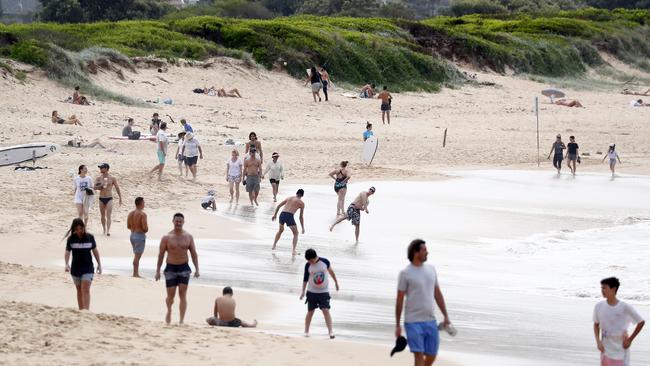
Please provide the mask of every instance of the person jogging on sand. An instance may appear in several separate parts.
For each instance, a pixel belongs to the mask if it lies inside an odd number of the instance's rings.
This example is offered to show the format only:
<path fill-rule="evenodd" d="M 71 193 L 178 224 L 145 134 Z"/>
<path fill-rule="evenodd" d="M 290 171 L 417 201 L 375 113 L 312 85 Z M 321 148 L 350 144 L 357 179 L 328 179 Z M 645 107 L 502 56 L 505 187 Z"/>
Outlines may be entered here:
<path fill-rule="evenodd" d="M 621 283 L 615 276 L 601 280 L 601 293 L 606 300 L 597 303 L 594 309 L 593 320 L 594 324 L 593 328 L 597 347 L 600 352 L 602 366 L 630 366 L 630 348 L 634 340 L 641 331 L 645 324 L 644 320 L 632 306 L 618 299 L 616 295 Z M 628 336 L 628 329 L 632 324 L 636 324 L 635 328 L 632 334 Z"/>
<path fill-rule="evenodd" d="M 275 250 L 278 242 L 284 230 L 285 223 L 289 227 L 293 234 L 293 243 L 292 241 L 293 248 L 292 255 L 297 255 L 296 249 L 298 240 L 298 231 L 294 216 L 297 210 L 300 210 L 299 220 L 302 228 L 302 234 L 305 234 L 303 213 L 305 206 L 302 200 L 304 193 L 303 189 L 299 189 L 294 197 L 290 197 L 281 202 L 276 208 L 273 216 L 272 217 L 272 221 L 276 221 L 277 213 L 281 207 L 285 206 L 280 215 L 278 232 L 276 234 L 272 250 Z"/>
<path fill-rule="evenodd" d="M 177 287 L 180 300 L 179 309 L 180 315 L 179 324 L 183 324 L 185 314 L 187 307 L 187 300 L 186 296 L 189 283 L 190 276 L 192 272 L 188 262 L 188 252 L 190 253 L 195 269 L 194 277 L 199 278 L 199 271 L 198 258 L 193 237 L 183 229 L 184 221 L 184 215 L 181 213 L 176 213 L 173 217 L 174 229 L 166 235 L 162 237 L 160 244 L 155 280 L 160 280 L 161 275 L 160 271 L 166 253 L 167 255 L 166 266 L 163 273 L 165 277 L 167 295 L 166 300 L 167 311 L 165 321 L 167 324 L 171 324 L 171 319 L 172 307 Z"/>
<path fill-rule="evenodd" d="M 370 187 L 368 191 L 361 192 L 357 197 L 350 205 L 347 210 L 346 214 L 336 220 L 330 227 L 331 232 L 335 226 L 344 220 L 350 220 L 355 227 L 355 244 L 359 242 L 360 225 L 360 221 L 361 215 L 360 211 L 363 210 L 368 214 L 369 197 L 375 193 L 375 187 Z"/>
<path fill-rule="evenodd" d="M 396 302 L 395 317 L 396 322 L 395 331 L 395 338 L 401 337 L 401 316 L 404 307 L 404 327 L 406 331 L 408 344 L 410 349 L 414 356 L 414 366 L 431 366 L 434 362 L 438 353 L 439 345 L 439 327 L 435 319 L 434 300 L 445 318 L 440 325 L 441 328 L 453 329 L 448 316 L 445 301 L 437 280 L 437 274 L 434 266 L 426 265 L 428 253 L 425 241 L 416 238 L 408 245 L 407 254 L 410 264 L 399 273 Z"/>
<path fill-rule="evenodd" d="M 566 147 L 564 143 L 561 139 L 561 135 L 559 133 L 556 137 L 556 141 L 553 143 L 547 159 L 550 159 L 551 154 L 554 153 L 553 161 L 553 165 L 557 170 L 557 174 L 560 176 L 562 163 L 564 152 L 563 152 Z"/>
<path fill-rule="evenodd" d="M 128 214 L 127 219 L 127 229 L 131 231 L 130 240 L 134 254 L 133 267 L 133 277 L 140 277 L 139 272 L 139 262 L 145 248 L 146 242 L 146 234 L 148 231 L 147 215 L 144 211 L 145 203 L 143 197 L 137 197 L 135 200 L 135 209 Z"/>

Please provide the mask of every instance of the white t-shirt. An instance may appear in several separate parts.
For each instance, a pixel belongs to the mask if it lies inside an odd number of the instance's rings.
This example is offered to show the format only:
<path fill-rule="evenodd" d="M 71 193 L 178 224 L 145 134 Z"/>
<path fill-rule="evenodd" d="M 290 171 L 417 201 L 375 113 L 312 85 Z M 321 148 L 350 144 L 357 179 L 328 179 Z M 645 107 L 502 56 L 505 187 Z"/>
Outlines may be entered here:
<path fill-rule="evenodd" d="M 404 316 L 404 323 L 427 322 L 435 320 L 434 301 L 434 289 L 437 284 L 437 276 L 435 268 L 429 265 L 415 266 L 411 264 L 399 273 L 398 282 L 398 290 L 406 293 Z"/>
<path fill-rule="evenodd" d="M 182 155 L 183 148 L 184 144 L 184 139 L 180 139 L 178 142 L 178 154 L 181 155 Z"/>
<path fill-rule="evenodd" d="M 276 162 L 270 161 L 272 162 L 268 162 L 263 174 L 263 175 L 267 175 L 267 173 L 269 173 L 268 175 L 269 179 L 279 180 L 283 178 L 283 167 L 280 161 Z"/>
<path fill-rule="evenodd" d="M 185 151 L 183 155 L 186 157 L 194 157 L 199 156 L 199 148 L 200 144 L 198 140 L 199 139 L 193 138 L 190 140 L 188 140 L 184 142 Z"/>
<path fill-rule="evenodd" d="M 594 309 L 593 319 L 594 323 L 598 323 L 604 336 L 608 336 L 619 337 L 626 333 L 630 325 L 639 323 L 644 320 L 632 306 L 620 300 L 616 305 L 612 306 L 605 301 L 598 302 Z"/>
<path fill-rule="evenodd" d="M 203 198 L 201 203 L 204 204 L 208 203 L 211 204 L 214 200 L 215 202 L 215 197 L 210 195 L 207 196 Z"/>
<path fill-rule="evenodd" d="M 237 159 L 234 163 L 231 158 L 227 161 L 228 171 L 228 176 L 234 177 L 239 176 L 241 176 L 242 172 L 242 167 L 243 163 L 241 159 L 237 157 Z"/>
<path fill-rule="evenodd" d="M 163 148 L 162 152 L 167 153 L 168 142 L 168 138 L 164 131 L 163 130 L 159 130 L 156 136 L 157 150 L 161 150 L 160 146 L 162 142 Z"/>
<path fill-rule="evenodd" d="M 330 267 L 330 262 L 325 258 L 319 256 L 319 260 L 314 264 L 307 262 L 305 265 L 303 281 L 308 283 L 307 291 L 313 293 L 325 293 L 329 292 L 328 270 Z"/>
<path fill-rule="evenodd" d="M 609 153 L 608 151 L 608 156 L 610 160 L 614 160 L 617 159 L 618 155 L 616 151 L 610 151 Z"/>
<path fill-rule="evenodd" d="M 74 202 L 79 204 L 83 203 L 83 200 L 85 196 L 85 189 L 93 189 L 93 181 L 90 176 L 82 177 L 78 176 L 74 178 L 73 182 L 75 190 Z"/>

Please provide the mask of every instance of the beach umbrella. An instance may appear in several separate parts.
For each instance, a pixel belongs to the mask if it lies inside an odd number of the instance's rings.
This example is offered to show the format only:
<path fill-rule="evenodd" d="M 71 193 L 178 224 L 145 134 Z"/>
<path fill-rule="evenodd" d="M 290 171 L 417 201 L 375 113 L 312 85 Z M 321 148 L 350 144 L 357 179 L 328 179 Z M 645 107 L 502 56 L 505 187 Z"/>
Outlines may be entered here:
<path fill-rule="evenodd" d="M 565 97 L 565 93 L 562 91 L 558 89 L 553 88 L 549 88 L 541 91 L 542 95 L 549 97 L 552 101 L 556 98 L 561 98 Z"/>

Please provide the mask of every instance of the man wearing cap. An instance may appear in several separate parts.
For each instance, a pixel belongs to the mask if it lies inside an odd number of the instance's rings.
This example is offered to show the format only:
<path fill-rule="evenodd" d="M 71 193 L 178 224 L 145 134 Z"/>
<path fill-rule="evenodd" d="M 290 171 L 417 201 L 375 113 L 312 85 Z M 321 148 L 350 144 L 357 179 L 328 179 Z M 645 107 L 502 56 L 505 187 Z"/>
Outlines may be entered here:
<path fill-rule="evenodd" d="M 557 170 L 558 175 L 560 174 L 562 163 L 564 152 L 564 150 L 567 148 L 561 138 L 560 133 L 556 137 L 556 141 L 554 142 L 547 158 L 550 159 L 551 153 L 554 153 L 553 161 L 553 165 Z"/>
<path fill-rule="evenodd" d="M 273 152 L 272 157 L 272 162 L 268 163 L 262 175 L 262 180 L 269 172 L 269 180 L 271 184 L 273 193 L 273 202 L 277 202 L 277 197 L 279 184 L 283 177 L 283 168 L 282 163 L 278 161 L 279 155 L 277 152 Z"/>
<path fill-rule="evenodd" d="M 119 204 L 122 204 L 121 192 L 117 180 L 113 177 L 109 175 L 109 171 L 110 167 L 108 163 L 103 163 L 97 166 L 100 170 L 100 176 L 96 178 L 94 189 L 100 191 L 99 198 L 100 203 L 99 207 L 101 215 L 101 221 L 103 229 L 103 233 L 108 236 L 110 236 L 111 217 L 112 214 L 113 202 L 112 192 L 114 186 L 119 198 Z"/>
<path fill-rule="evenodd" d="M 370 187 L 368 191 L 361 192 L 356 198 L 350 205 L 347 210 L 346 214 L 337 219 L 330 227 L 330 232 L 339 223 L 346 219 L 350 221 L 355 227 L 355 236 L 356 242 L 358 245 L 360 230 L 360 223 L 361 211 L 364 210 L 368 214 L 369 197 L 375 193 L 375 187 Z"/>
<path fill-rule="evenodd" d="M 256 149 L 254 145 L 250 147 L 249 154 L 249 158 L 245 160 L 244 165 L 244 177 L 243 182 L 249 195 L 251 205 L 255 205 L 259 206 L 257 199 L 259 193 L 260 187 L 260 176 L 262 175 L 261 162 L 256 155 Z"/>
<path fill-rule="evenodd" d="M 185 136 L 185 140 L 180 154 L 184 157 L 186 166 L 188 167 L 193 176 L 193 180 L 196 180 L 197 168 L 197 163 L 199 158 L 203 159 L 202 149 L 198 140 L 194 136 L 193 132 L 187 132 Z"/>
<path fill-rule="evenodd" d="M 402 331 L 400 323 L 404 302 L 406 302 L 404 310 L 404 326 L 406 331 L 409 348 L 414 355 L 415 366 L 431 366 L 434 362 L 438 353 L 439 345 L 439 338 L 438 325 L 435 318 L 434 300 L 444 317 L 441 327 L 451 329 L 451 325 L 447 312 L 445 301 L 437 280 L 436 270 L 433 266 L 425 265 L 428 255 L 426 244 L 422 239 L 415 239 L 408 245 L 407 256 L 411 263 L 399 273 L 395 315 L 396 319 L 395 337 L 399 339 Z"/>
<path fill-rule="evenodd" d="M 187 123 L 186 119 L 181 119 L 180 122 L 186 133 L 193 133 L 193 129 L 191 125 L 188 123 Z"/>

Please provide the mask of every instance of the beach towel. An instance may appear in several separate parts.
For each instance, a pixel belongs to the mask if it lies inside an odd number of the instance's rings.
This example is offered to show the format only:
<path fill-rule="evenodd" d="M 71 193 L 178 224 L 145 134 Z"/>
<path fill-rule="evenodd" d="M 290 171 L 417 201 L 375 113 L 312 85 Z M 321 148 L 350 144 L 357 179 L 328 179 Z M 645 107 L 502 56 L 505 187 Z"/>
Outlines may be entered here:
<path fill-rule="evenodd" d="M 349 92 L 345 93 L 340 94 L 345 97 L 352 98 L 359 98 L 359 94 L 354 92 Z"/>

